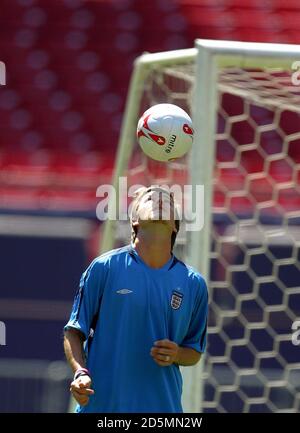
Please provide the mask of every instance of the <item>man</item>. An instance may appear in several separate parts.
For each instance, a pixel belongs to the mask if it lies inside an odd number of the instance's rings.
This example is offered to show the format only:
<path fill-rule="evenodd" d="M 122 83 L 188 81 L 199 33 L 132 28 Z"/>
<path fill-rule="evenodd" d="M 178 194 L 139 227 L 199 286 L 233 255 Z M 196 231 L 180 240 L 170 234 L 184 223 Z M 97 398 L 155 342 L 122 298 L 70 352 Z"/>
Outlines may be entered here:
<path fill-rule="evenodd" d="M 165 187 L 140 188 L 133 203 L 131 215 L 132 245 L 105 253 L 94 260 L 82 276 L 78 293 L 75 299 L 70 319 L 65 328 L 64 348 L 67 359 L 74 373 L 74 377 L 70 390 L 78 403 L 76 412 L 182 412 L 181 400 L 182 380 L 179 365 L 188 366 L 196 364 L 205 350 L 206 342 L 207 307 L 207 290 L 205 282 L 199 273 L 187 266 L 171 253 L 179 227 L 179 221 L 176 217 L 173 197 Z"/>

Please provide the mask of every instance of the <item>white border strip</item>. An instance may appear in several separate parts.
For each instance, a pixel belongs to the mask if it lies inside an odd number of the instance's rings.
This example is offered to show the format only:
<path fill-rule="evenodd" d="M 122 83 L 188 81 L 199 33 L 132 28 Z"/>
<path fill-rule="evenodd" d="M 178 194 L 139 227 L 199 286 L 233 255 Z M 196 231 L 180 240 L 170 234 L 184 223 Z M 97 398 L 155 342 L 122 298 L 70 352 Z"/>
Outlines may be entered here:
<path fill-rule="evenodd" d="M 85 239 L 89 236 L 91 224 L 91 222 L 81 218 L 44 217 L 40 216 L 8 215 L 0 215 L 0 235 L 4 235 L 44 237 L 69 238 Z"/>

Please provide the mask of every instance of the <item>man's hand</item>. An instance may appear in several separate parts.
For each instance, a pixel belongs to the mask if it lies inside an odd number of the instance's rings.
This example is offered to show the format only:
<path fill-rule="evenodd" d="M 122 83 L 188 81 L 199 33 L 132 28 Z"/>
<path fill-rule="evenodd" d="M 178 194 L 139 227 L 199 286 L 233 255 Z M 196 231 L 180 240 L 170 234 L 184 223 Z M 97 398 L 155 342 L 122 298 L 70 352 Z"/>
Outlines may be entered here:
<path fill-rule="evenodd" d="M 76 400 L 79 404 L 79 405 L 83 406 L 87 405 L 87 404 L 89 400 L 89 396 L 94 394 L 94 390 L 90 388 L 91 386 L 91 378 L 87 375 L 82 375 L 72 382 L 70 386 L 70 391 Z"/>
<path fill-rule="evenodd" d="M 173 364 L 175 362 L 177 362 L 178 353 L 179 351 L 179 347 L 176 343 L 166 339 L 162 340 L 159 340 L 155 342 L 153 347 L 151 349 L 150 353 L 156 363 L 161 366 L 169 366 Z"/>

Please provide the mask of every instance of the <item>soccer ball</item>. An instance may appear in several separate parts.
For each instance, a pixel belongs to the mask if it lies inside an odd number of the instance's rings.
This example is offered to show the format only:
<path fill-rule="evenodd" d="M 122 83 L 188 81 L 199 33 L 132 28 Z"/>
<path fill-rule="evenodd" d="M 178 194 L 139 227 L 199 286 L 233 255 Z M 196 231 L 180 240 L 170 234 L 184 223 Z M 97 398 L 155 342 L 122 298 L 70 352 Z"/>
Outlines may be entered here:
<path fill-rule="evenodd" d="M 191 147 L 193 140 L 193 131 L 191 118 L 185 111 L 176 105 L 164 103 L 155 105 L 148 109 L 141 117 L 138 122 L 137 131 L 137 135 L 138 141 L 144 153 L 149 157 L 155 160 L 165 162 L 173 160 L 181 157 L 188 152 Z"/>

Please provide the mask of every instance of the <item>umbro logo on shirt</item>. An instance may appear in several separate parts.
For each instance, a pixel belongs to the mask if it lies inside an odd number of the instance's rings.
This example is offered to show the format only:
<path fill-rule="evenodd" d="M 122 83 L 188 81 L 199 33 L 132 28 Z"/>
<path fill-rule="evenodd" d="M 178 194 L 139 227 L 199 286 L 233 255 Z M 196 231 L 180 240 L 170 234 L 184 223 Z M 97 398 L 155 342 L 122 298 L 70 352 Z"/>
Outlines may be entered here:
<path fill-rule="evenodd" d="M 125 288 L 123 289 L 117 290 L 116 293 L 124 295 L 127 294 L 134 292 L 132 290 L 126 289 Z"/>

